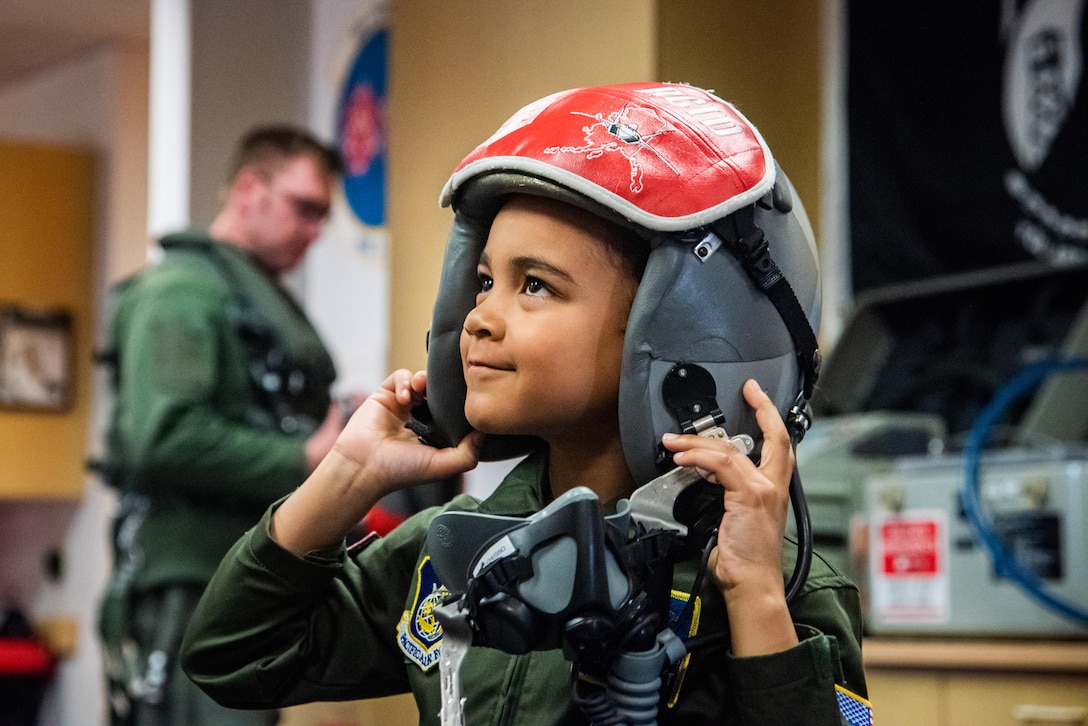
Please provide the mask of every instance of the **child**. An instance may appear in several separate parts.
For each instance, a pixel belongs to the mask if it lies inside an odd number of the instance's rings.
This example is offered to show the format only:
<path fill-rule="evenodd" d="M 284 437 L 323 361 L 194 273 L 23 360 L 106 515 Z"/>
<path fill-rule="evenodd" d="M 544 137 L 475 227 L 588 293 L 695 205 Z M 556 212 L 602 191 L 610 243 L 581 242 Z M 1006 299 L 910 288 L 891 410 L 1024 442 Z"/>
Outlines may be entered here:
<path fill-rule="evenodd" d="M 670 563 L 672 598 L 684 607 L 675 629 L 693 648 L 667 672 L 657 719 L 662 723 L 841 723 L 840 711 L 868 714 L 860 653 L 860 611 L 856 588 L 817 557 L 797 595 L 788 601 L 782 573 L 794 561 L 793 544 L 784 539 L 794 457 L 784 412 L 810 395 L 817 361 L 811 324 L 818 318 L 818 284 L 810 229 L 760 135 L 735 109 L 707 92 L 688 86 L 648 83 L 567 91 L 525 107 L 459 166 L 442 196 L 456 211 L 430 338 L 428 373 L 394 372 L 352 417 L 332 452 L 298 490 L 273 508 L 225 559 L 186 635 L 183 663 L 190 676 L 217 700 L 241 708 L 414 693 L 423 723 L 436 723 L 443 706 L 439 666 L 444 634 L 434 615 L 447 592 L 432 561 L 427 529 L 441 512 L 428 509 L 382 539 L 344 550 L 343 537 L 383 495 L 410 485 L 456 475 L 483 458 L 529 453 L 483 503 L 463 495 L 442 509 L 481 517 L 480 524 L 517 522 L 555 502 L 525 524 L 537 523 L 583 486 L 605 505 L 615 505 L 672 465 L 694 470 L 716 486 L 718 506 L 705 562 L 687 548 Z M 506 588 L 521 599 L 497 627 L 484 647 L 471 647 L 462 666 L 464 723 L 606 723 L 572 693 L 572 664 L 580 676 L 577 647 L 537 637 L 558 610 L 536 607 L 526 589 Z M 516 576 L 543 592 L 563 589 L 554 564 L 528 560 Z M 411 413 L 426 400 L 434 427 L 422 429 Z M 452 444 L 441 448 L 419 443 L 418 434 Z M 557 624 L 571 634 L 575 619 Z"/>

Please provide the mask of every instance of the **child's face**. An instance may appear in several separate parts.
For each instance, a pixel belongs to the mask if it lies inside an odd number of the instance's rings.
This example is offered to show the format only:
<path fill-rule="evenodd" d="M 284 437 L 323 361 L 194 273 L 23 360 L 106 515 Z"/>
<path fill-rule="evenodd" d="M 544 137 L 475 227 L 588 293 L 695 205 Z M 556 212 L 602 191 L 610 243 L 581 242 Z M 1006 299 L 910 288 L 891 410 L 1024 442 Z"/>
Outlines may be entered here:
<path fill-rule="evenodd" d="M 609 229 L 602 220 L 565 204 L 529 197 L 515 197 L 503 207 L 494 221 L 478 266 L 481 290 L 464 324 L 459 343 L 467 389 L 465 416 L 476 429 L 489 433 L 537 435 L 554 444 L 564 439 L 591 440 L 599 434 L 610 435 L 618 429 L 618 390 L 624 333 L 637 282 L 601 238 Z"/>

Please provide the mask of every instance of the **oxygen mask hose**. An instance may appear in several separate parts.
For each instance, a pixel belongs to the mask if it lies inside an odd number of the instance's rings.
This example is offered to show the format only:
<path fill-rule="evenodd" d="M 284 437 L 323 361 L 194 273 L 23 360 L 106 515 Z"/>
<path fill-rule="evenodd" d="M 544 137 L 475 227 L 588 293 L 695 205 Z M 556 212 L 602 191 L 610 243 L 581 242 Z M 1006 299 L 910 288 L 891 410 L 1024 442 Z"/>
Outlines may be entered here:
<path fill-rule="evenodd" d="M 799 473 L 795 466 L 791 479 L 789 490 L 797 531 L 798 547 L 797 557 L 793 573 L 786 587 L 786 602 L 791 604 L 806 582 L 811 565 L 814 547 L 811 520 Z"/>

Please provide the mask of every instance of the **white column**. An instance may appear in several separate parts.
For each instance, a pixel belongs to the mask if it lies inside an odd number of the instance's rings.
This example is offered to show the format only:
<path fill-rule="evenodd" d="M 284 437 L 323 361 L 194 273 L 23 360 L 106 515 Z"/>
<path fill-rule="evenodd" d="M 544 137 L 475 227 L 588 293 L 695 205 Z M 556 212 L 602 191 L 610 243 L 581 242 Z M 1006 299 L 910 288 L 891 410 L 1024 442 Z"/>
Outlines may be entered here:
<path fill-rule="evenodd" d="M 149 164 L 148 231 L 152 237 L 189 225 L 190 211 L 191 27 L 190 0 L 151 0 L 150 59 Z"/>
<path fill-rule="evenodd" d="M 852 300 L 848 178 L 846 91 L 846 0 L 823 0 L 823 106 L 821 178 L 823 194 L 819 235 L 823 301 L 820 342 L 825 356 L 841 334 Z"/>

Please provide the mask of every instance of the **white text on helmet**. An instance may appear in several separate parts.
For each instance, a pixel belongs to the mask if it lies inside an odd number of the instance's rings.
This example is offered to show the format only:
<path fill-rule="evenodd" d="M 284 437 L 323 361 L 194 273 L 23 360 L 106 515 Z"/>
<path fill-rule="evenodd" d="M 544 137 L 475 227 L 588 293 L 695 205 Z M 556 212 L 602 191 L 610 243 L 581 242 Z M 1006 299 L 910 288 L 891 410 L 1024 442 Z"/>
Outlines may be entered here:
<path fill-rule="evenodd" d="M 708 100 L 705 96 L 681 87 L 664 87 L 666 88 L 642 89 L 638 92 L 653 96 L 662 102 L 670 105 L 707 127 L 712 133 L 721 136 L 738 134 L 744 132 L 736 119 L 726 113 L 721 104 Z"/>

